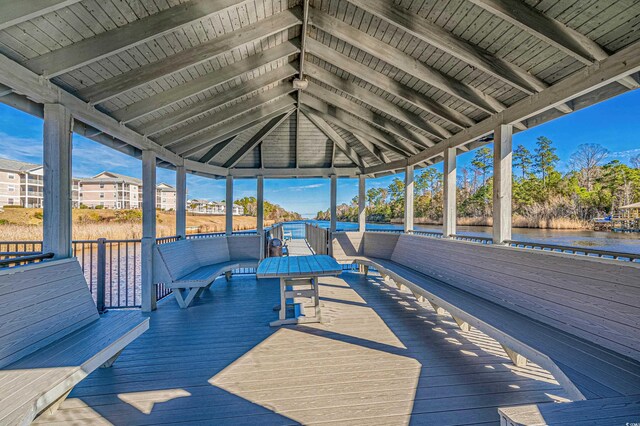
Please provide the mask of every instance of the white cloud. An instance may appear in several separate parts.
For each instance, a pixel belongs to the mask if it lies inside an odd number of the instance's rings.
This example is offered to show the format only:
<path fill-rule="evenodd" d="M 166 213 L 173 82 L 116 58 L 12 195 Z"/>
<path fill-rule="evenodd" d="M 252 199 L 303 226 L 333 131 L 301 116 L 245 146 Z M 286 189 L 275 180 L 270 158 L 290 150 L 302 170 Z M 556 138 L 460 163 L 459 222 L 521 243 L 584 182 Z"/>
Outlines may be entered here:
<path fill-rule="evenodd" d="M 0 151 L 2 156 L 8 158 L 21 161 L 40 163 L 42 162 L 43 152 L 43 147 L 42 140 L 35 138 L 17 137 L 9 135 L 3 132 L 0 132 Z"/>
<path fill-rule="evenodd" d="M 634 148 L 636 149 L 625 150 L 623 151 L 611 152 L 608 154 L 608 158 L 617 159 L 630 159 L 640 155 L 640 148 Z"/>

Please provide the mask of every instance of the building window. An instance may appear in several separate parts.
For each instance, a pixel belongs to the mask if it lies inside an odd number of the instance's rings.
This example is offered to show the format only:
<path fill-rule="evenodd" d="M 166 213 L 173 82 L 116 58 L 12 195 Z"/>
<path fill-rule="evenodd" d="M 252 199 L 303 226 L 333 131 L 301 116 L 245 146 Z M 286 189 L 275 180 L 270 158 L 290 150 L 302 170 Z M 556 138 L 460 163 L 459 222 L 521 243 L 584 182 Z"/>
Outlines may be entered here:
<path fill-rule="evenodd" d="M 100 183 L 99 187 L 101 188 L 99 189 L 103 189 L 105 187 L 104 183 Z"/>
<path fill-rule="evenodd" d="M 8 179 L 13 179 L 11 180 L 15 179 L 15 174 L 14 174 L 8 173 L 10 174 L 7 174 Z"/>
<path fill-rule="evenodd" d="M 99 196 L 100 198 L 104 198 L 104 193 L 100 193 Z M 103 204 L 102 202 L 101 204 Z"/>
<path fill-rule="evenodd" d="M 7 188 L 9 192 L 14 192 L 15 190 L 15 186 L 13 185 L 8 185 Z"/>

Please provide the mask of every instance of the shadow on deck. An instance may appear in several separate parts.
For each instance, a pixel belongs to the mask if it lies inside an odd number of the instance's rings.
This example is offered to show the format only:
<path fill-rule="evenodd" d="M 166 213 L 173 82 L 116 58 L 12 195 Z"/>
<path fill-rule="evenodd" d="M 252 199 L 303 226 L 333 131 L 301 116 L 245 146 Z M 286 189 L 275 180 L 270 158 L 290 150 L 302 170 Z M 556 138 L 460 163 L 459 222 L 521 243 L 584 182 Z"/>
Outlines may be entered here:
<path fill-rule="evenodd" d="M 560 400 L 565 397 L 564 391 L 547 372 L 536 366 L 521 368 L 513 366 L 497 343 L 477 331 L 461 332 L 450 317 L 437 317 L 432 308 L 417 302 L 410 294 L 386 285 L 378 276 L 366 277 L 353 273 L 344 273 L 341 278 L 325 278 L 320 288 L 325 324 L 272 329 L 267 324 L 278 315 L 271 309 L 278 301 L 278 282 L 274 280 L 257 280 L 252 276 L 235 276 L 229 284 L 219 279 L 207 294 L 188 310 L 180 310 L 173 299 L 166 300 L 151 316 L 151 329 L 127 348 L 113 368 L 99 370 L 80 383 L 56 414 L 39 418 L 40 423 L 144 424 L 173 423 L 204 424 L 306 424 L 323 422 L 341 424 L 474 424 L 498 422 L 497 407 Z"/>

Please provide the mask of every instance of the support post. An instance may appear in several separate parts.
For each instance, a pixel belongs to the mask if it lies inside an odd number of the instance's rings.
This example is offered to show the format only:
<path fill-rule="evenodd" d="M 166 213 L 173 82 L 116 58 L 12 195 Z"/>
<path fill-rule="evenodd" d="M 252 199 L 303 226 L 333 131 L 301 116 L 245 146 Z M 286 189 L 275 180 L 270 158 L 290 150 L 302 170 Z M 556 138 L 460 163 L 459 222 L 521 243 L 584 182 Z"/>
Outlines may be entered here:
<path fill-rule="evenodd" d="M 493 240 L 494 244 L 504 244 L 505 240 L 511 240 L 512 213 L 512 139 L 513 129 L 512 125 L 499 125 L 494 132 L 494 166 L 493 199 Z"/>
<path fill-rule="evenodd" d="M 176 171 L 176 234 L 182 239 L 186 238 L 186 211 L 187 193 L 186 174 L 186 170 L 184 166 L 177 166 Z"/>
<path fill-rule="evenodd" d="M 405 191 L 404 228 L 404 232 L 409 233 L 413 231 L 414 223 L 413 224 L 414 218 L 414 165 L 408 165 L 405 170 Z"/>
<path fill-rule="evenodd" d="M 264 236 L 265 238 L 264 231 L 264 176 L 258 176 L 257 179 L 257 232 L 260 237 L 260 259 L 264 258 L 265 245 Z"/>
<path fill-rule="evenodd" d="M 336 231 L 337 227 L 337 176 L 335 175 L 331 175 L 330 194 L 330 232 L 332 233 Z"/>
<path fill-rule="evenodd" d="M 226 178 L 226 191 L 225 214 L 225 236 L 231 236 L 233 231 L 233 176 L 229 175 Z"/>
<path fill-rule="evenodd" d="M 456 159 L 456 148 L 446 148 L 444 155 L 444 176 L 443 189 L 444 193 L 443 208 L 443 236 L 447 238 L 456 233 L 457 210 L 456 177 Z"/>
<path fill-rule="evenodd" d="M 71 161 L 72 139 L 72 118 L 70 112 L 63 106 L 59 104 L 44 104 L 44 143 L 43 158 L 44 162 L 43 227 L 43 252 L 54 252 L 54 258 L 67 258 L 72 256 L 72 166 Z"/>
<path fill-rule="evenodd" d="M 142 312 L 149 312 L 156 309 L 156 294 L 153 281 L 153 253 L 156 241 L 156 156 L 154 152 L 150 150 L 143 150 L 142 155 L 142 162 L 143 198 L 142 202 L 143 212 L 143 232 L 141 256 L 142 306 Z"/>
<path fill-rule="evenodd" d="M 366 180 L 365 176 L 361 174 L 359 177 L 358 205 L 358 212 L 359 232 L 365 232 L 366 228 Z"/>

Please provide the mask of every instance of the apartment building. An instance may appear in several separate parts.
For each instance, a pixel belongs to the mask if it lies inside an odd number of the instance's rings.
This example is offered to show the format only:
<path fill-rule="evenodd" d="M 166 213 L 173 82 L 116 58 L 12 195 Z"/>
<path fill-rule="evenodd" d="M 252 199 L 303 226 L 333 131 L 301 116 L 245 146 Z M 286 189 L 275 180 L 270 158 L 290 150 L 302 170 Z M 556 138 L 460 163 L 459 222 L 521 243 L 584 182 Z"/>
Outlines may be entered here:
<path fill-rule="evenodd" d="M 226 203 L 206 200 L 200 199 L 193 199 L 187 201 L 187 211 L 196 214 L 200 214 L 221 215 L 225 214 L 226 210 Z M 244 215 L 244 207 L 234 204 L 233 207 L 233 215 Z"/>
<path fill-rule="evenodd" d="M 156 208 L 162 210 L 176 210 L 176 203 L 177 199 L 176 195 L 176 188 L 168 184 L 164 183 L 160 183 L 156 189 Z"/>
<path fill-rule="evenodd" d="M 32 208 L 42 208 L 43 196 L 43 167 L 38 164 L 0 158 L 0 207 L 9 206 L 13 205 Z M 79 207 L 79 180 L 74 178 L 72 192 L 72 201 L 74 209 Z"/>
<path fill-rule="evenodd" d="M 110 209 L 140 209 L 142 200 L 142 181 L 139 179 L 107 171 L 104 171 L 90 178 L 84 178 L 80 179 L 80 200 L 81 204 L 90 208 L 94 208 L 98 207 Z"/>

